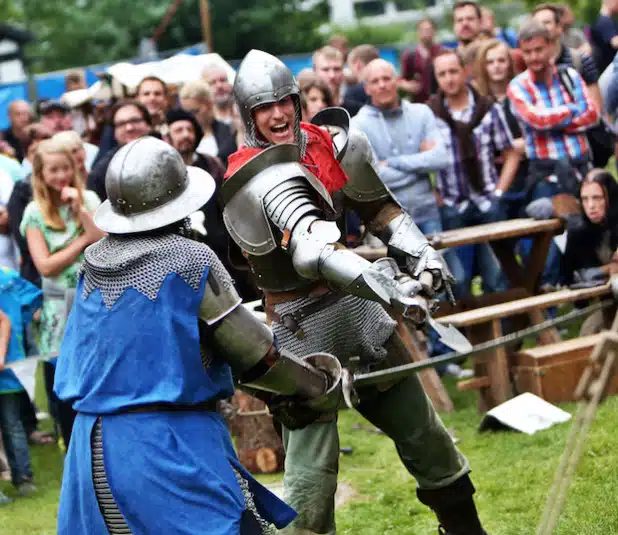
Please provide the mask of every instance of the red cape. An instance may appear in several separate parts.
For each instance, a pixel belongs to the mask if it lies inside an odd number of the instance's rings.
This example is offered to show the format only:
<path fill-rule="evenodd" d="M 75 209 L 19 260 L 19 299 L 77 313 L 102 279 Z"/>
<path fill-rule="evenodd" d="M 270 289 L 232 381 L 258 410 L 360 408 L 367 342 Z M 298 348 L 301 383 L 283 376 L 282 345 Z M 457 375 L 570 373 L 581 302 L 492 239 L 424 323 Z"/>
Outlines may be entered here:
<path fill-rule="evenodd" d="M 331 137 L 325 130 L 312 124 L 301 122 L 301 128 L 307 133 L 308 139 L 307 149 L 304 157 L 301 161 L 322 183 L 331 194 L 343 187 L 348 178 L 341 166 L 334 156 Z M 250 148 L 243 146 L 229 157 L 225 180 L 233 175 L 249 160 L 264 149 L 258 148 Z"/>

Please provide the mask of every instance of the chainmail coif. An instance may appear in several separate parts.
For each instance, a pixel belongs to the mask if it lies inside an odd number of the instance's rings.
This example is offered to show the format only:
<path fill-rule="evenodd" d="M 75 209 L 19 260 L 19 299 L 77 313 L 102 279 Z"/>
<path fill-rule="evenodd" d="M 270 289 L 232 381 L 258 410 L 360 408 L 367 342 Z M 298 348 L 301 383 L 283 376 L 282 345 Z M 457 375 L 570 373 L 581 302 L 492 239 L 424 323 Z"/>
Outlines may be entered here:
<path fill-rule="evenodd" d="M 206 245 L 175 234 L 158 235 L 110 236 L 103 239 L 87 248 L 85 252 L 85 260 L 81 270 L 84 275 L 84 286 L 82 298 L 87 298 L 94 290 L 99 289 L 106 308 L 110 309 L 128 288 L 133 288 L 151 300 L 155 300 L 166 277 L 174 273 L 180 276 L 194 291 L 198 291 L 203 278 L 204 270 L 208 267 L 215 272 L 218 280 L 226 290 L 233 285 L 233 281 L 213 251 Z"/>

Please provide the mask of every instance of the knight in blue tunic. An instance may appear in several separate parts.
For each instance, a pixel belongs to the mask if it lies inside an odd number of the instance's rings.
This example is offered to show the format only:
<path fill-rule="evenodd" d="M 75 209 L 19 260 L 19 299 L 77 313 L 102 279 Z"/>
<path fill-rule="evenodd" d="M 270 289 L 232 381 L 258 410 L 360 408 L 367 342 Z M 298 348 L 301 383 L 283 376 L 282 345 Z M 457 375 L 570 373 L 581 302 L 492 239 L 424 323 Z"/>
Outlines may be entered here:
<path fill-rule="evenodd" d="M 295 512 L 253 479 L 237 460 L 226 426 L 216 409 L 217 402 L 234 394 L 233 378 L 255 389 L 283 395 L 279 400 L 307 400 L 335 391 L 328 374 L 300 359 L 278 351 L 271 331 L 243 307 L 228 274 L 209 247 L 182 236 L 183 220 L 212 197 L 215 182 L 205 171 L 185 166 L 178 152 L 155 138 L 142 138 L 123 147 L 111 161 L 105 181 L 109 199 L 98 209 L 94 222 L 109 235 L 88 248 L 56 368 L 55 392 L 61 399 L 71 401 L 78 414 L 66 459 L 58 517 L 58 533 L 62 535 L 146 534 L 151 535 L 255 535 L 269 533 L 292 522 Z"/>

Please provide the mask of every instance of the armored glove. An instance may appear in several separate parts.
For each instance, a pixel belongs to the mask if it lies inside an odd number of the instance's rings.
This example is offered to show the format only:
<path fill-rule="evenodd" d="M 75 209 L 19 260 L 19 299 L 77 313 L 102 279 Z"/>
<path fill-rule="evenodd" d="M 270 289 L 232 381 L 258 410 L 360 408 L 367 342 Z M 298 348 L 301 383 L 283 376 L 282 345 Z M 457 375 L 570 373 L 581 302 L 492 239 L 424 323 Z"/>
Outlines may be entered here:
<path fill-rule="evenodd" d="M 270 412 L 275 420 L 280 423 L 288 429 L 292 430 L 301 429 L 313 423 L 325 413 L 319 412 L 308 407 L 303 401 L 293 397 L 274 395 L 266 403 Z"/>
<path fill-rule="evenodd" d="M 428 302 L 420 295 L 424 289 L 423 284 L 419 281 L 400 271 L 396 261 L 390 258 L 382 258 L 373 263 L 369 268 L 363 272 L 363 277 L 369 287 L 397 312 L 405 316 L 418 325 L 422 325 L 425 321 L 428 311 Z"/>
<path fill-rule="evenodd" d="M 428 244 L 427 244 L 420 257 L 406 256 L 406 271 L 413 277 L 417 279 L 421 282 L 424 294 L 431 298 L 437 292 L 444 290 L 450 293 L 452 286 L 457 283 L 441 254 Z"/>

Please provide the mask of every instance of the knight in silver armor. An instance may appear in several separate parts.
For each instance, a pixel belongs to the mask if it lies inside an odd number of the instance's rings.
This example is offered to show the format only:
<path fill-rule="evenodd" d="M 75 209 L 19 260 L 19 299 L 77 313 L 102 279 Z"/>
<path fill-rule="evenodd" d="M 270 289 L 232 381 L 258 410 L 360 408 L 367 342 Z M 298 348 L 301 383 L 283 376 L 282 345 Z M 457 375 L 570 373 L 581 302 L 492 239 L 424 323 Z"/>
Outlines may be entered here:
<path fill-rule="evenodd" d="M 343 109 L 328 109 L 314 117 L 314 125 L 301 122 L 298 87 L 291 72 L 280 60 L 266 53 L 252 49 L 239 66 L 233 90 L 246 128 L 245 146 L 230 157 L 223 192 L 224 221 L 232 239 L 242 248 L 264 293 L 266 311 L 281 347 L 300 354 L 324 352 L 336 355 L 346 368 L 353 357 L 364 370 L 404 364 L 412 359 L 408 348 L 395 330 L 396 323 L 390 315 L 405 314 L 420 325 L 426 320 L 427 300 L 450 284 L 451 277 L 440 255 L 434 251 L 379 178 L 372 163 L 372 150 L 363 134 L 349 128 L 349 117 Z M 479 535 L 484 534 L 474 506 L 468 463 L 454 445 L 423 390 L 416 375 L 393 384 L 361 389 L 357 409 L 395 441 L 405 467 L 417 479 L 419 499 L 434 509 L 445 533 L 452 535 Z M 296 521 L 281 533 L 303 535 L 335 533 L 334 506 L 339 450 L 335 418 L 325 417 L 301 430 L 283 430 L 286 453 L 284 497 L 300 514 Z M 345 207 L 354 208 L 370 231 L 384 240 L 393 256 L 370 263 L 342 245 L 338 221 Z"/>
<path fill-rule="evenodd" d="M 95 214 L 95 224 L 109 235 L 87 249 L 57 368 L 55 391 L 62 400 L 70 400 L 78 414 L 65 468 L 57 532 L 70 535 L 94 534 L 167 533 L 225 533 L 231 535 L 264 535 L 291 522 L 295 512 L 252 479 L 234 456 L 231 441 L 217 408 L 218 401 L 233 395 L 234 381 L 270 402 L 286 425 L 301 426 L 339 405 L 341 368 L 339 361 L 325 352 L 301 357 L 279 347 L 273 332 L 243 307 L 231 278 L 215 254 L 206 245 L 184 237 L 188 224 L 185 218 L 206 203 L 215 190 L 214 180 L 203 170 L 185 165 L 176 150 L 159 140 L 147 136 L 124 146 L 111 160 L 106 177 L 107 200 Z M 140 499 L 144 490 L 148 488 L 148 500 Z"/>

